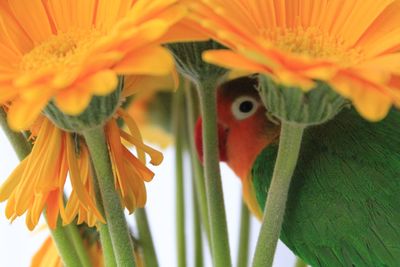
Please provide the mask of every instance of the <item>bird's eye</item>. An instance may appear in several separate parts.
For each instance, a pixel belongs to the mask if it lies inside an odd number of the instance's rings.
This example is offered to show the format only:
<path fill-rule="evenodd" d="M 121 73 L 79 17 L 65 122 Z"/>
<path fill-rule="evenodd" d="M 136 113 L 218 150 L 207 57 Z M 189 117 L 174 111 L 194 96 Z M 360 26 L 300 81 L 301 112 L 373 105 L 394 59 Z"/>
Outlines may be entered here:
<path fill-rule="evenodd" d="M 247 118 L 253 115 L 257 110 L 259 106 L 259 102 L 257 101 L 253 98 L 249 96 L 241 96 L 243 97 L 238 97 L 233 103 L 231 107 L 234 117 L 238 120 L 242 120 Z"/>

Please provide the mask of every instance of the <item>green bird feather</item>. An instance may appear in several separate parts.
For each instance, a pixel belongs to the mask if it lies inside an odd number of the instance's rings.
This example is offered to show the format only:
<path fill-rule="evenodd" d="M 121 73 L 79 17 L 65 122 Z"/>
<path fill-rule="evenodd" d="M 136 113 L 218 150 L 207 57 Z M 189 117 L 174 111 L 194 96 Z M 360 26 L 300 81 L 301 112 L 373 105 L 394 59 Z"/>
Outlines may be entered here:
<path fill-rule="evenodd" d="M 322 125 L 310 127 L 305 131 L 299 158 L 290 189 L 281 236 L 281 240 L 296 254 L 312 266 L 331 267 L 341 266 L 356 267 L 396 267 L 400 265 L 400 111 L 392 110 L 386 119 L 378 123 L 372 123 L 364 120 L 352 109 L 346 109 L 332 120 Z M 274 166 L 278 145 L 272 143 L 260 153 L 254 163 L 251 173 L 251 177 L 258 204 L 263 209 Z"/>

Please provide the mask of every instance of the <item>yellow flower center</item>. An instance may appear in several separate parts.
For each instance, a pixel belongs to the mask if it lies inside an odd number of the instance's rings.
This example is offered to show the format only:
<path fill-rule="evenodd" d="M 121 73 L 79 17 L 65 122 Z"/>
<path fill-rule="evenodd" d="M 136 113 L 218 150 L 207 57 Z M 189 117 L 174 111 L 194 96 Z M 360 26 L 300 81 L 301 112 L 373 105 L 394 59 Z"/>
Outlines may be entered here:
<path fill-rule="evenodd" d="M 357 48 L 349 48 L 344 41 L 339 38 L 335 38 L 315 28 L 309 28 L 305 29 L 300 27 L 299 28 L 289 29 L 284 29 L 280 28 L 274 29 L 265 29 L 260 31 L 261 35 L 276 46 L 283 50 L 297 54 L 306 56 L 317 59 L 327 59 L 345 63 L 356 62 L 362 59 L 363 55 L 361 49 Z"/>
<path fill-rule="evenodd" d="M 23 56 L 23 58 L 20 64 L 20 69 L 24 71 L 38 70 L 71 66 L 81 61 L 94 45 L 99 38 L 103 36 L 103 33 L 95 29 L 89 30 L 74 30 L 69 32 L 51 36 L 45 41 L 33 48 L 30 52 Z"/>

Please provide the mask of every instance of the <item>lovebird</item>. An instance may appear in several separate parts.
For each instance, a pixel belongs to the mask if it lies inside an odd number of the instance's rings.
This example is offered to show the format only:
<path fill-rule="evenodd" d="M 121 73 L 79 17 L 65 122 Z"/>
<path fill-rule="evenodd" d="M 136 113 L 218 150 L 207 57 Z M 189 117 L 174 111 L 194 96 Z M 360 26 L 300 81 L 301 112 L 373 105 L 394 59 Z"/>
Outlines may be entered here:
<path fill-rule="evenodd" d="M 309 127 L 304 132 L 299 158 L 291 183 L 280 239 L 299 257 L 311 266 L 332 267 L 400 267 L 400 111 L 392 109 L 386 118 L 378 123 L 374 123 L 364 120 L 353 108 L 349 107 L 342 110 L 336 117 L 321 125 Z M 244 77 L 225 83 L 217 90 L 218 130 L 220 160 L 226 162 L 241 180 L 244 199 L 252 213 L 261 220 L 279 146 L 280 123 L 266 117 L 267 112 L 256 90 L 257 82 L 256 78 Z M 202 156 L 201 118 L 197 122 L 195 133 L 195 140 L 200 159 Z"/>

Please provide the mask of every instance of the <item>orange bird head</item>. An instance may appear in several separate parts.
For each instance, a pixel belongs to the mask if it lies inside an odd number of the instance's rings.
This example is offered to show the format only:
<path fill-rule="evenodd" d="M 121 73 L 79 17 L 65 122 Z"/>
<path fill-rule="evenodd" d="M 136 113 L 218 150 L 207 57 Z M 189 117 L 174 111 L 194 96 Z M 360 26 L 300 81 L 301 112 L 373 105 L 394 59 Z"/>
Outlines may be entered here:
<path fill-rule="evenodd" d="M 219 150 L 220 160 L 226 162 L 228 165 L 242 181 L 247 178 L 254 162 L 261 151 L 270 144 L 278 140 L 280 131 L 280 127 L 266 118 L 266 111 L 257 91 L 257 79 L 250 77 L 243 77 L 228 82 L 220 86 L 217 91 L 218 132 L 219 142 Z M 195 134 L 195 140 L 198 153 L 201 160 L 203 155 L 202 142 L 202 120 L 199 118 L 196 125 Z"/>

